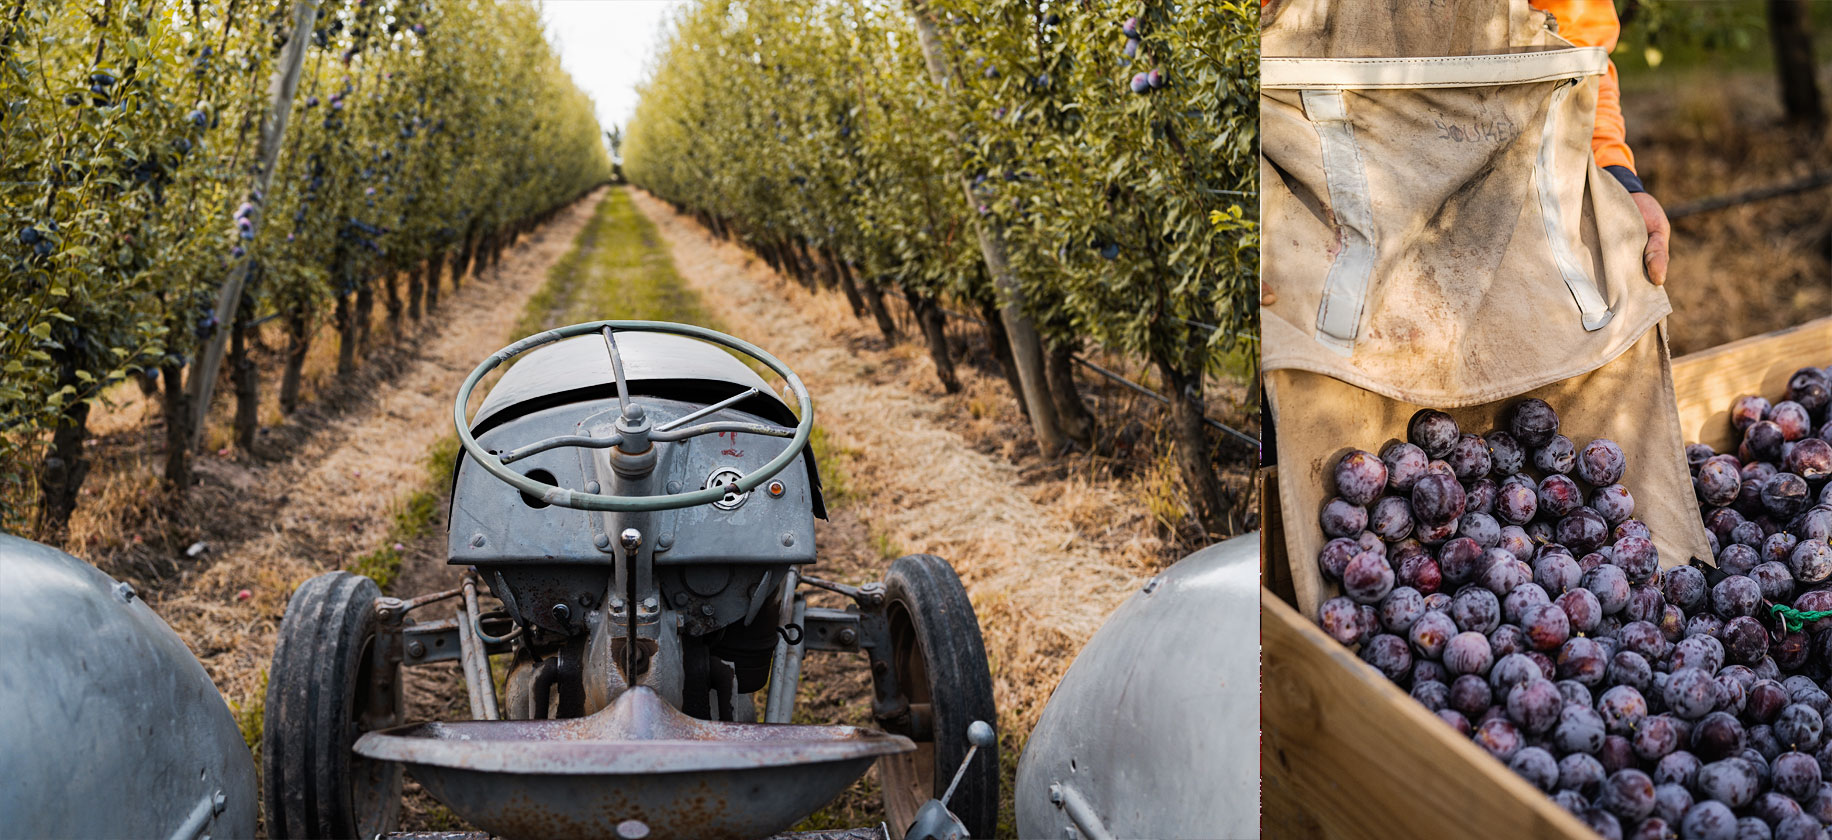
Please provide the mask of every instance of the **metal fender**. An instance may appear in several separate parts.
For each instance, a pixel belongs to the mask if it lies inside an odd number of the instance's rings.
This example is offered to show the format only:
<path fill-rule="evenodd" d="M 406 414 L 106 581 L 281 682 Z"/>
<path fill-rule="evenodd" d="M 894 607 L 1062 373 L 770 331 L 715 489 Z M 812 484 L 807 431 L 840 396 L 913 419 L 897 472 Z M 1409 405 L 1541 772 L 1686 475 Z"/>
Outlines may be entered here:
<path fill-rule="evenodd" d="M 124 583 L 65 553 L 28 540 L 0 534 L 0 625 L 6 632 L 0 651 L 0 822 L 0 838 L 85 837 L 202 838 L 253 837 L 256 824 L 257 796 L 254 761 L 223 698 L 183 641 Z"/>
<path fill-rule="evenodd" d="M 1018 836 L 1029 838 L 1249 838 L 1259 836 L 1258 653 L 1259 534 L 1254 532 L 1197 551 L 1150 580 L 1111 615 L 1073 662 L 1049 700 L 1020 760 L 1015 793 Z"/>

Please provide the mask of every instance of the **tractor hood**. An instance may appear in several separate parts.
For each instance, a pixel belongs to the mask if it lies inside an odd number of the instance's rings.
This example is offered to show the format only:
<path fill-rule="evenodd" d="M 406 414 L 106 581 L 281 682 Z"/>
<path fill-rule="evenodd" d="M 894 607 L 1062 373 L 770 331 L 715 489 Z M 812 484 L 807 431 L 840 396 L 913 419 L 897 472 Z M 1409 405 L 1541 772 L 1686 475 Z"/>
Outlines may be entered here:
<path fill-rule="evenodd" d="M 652 332 L 620 332 L 616 338 L 631 393 L 710 404 L 752 387 L 761 394 L 734 407 L 785 425 L 797 422 L 791 410 L 759 375 L 733 355 L 712 344 L 686 337 Z M 604 398 L 616 399 L 616 388 L 611 364 L 602 337 L 595 335 L 570 338 L 530 351 L 519 359 L 491 389 L 473 420 L 473 433 L 478 434 L 515 417 L 555 405 Z"/>
<path fill-rule="evenodd" d="M 731 407 L 784 426 L 796 426 L 798 417 L 761 376 L 734 355 L 717 346 L 688 337 L 654 332 L 629 331 L 617 333 L 618 347 L 631 394 L 710 405 L 754 387 L 759 393 Z M 472 433 L 477 436 L 514 419 L 557 406 L 617 398 L 615 379 L 606 346 L 599 334 L 566 339 L 532 350 L 520 357 L 491 388 L 472 421 Z M 812 505 L 815 517 L 827 518 L 813 448 L 808 446 L 802 454 L 812 489 Z"/>

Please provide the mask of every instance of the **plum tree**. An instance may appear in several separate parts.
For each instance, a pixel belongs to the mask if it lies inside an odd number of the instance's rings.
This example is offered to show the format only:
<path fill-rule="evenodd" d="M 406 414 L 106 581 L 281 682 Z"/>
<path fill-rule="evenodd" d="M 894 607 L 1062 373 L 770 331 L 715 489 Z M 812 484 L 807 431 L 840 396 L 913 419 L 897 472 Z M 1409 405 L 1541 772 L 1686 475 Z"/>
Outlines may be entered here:
<path fill-rule="evenodd" d="M 845 293 L 855 313 L 869 312 L 889 339 L 896 334 L 881 297 L 891 291 L 908 299 L 944 387 L 952 388 L 952 354 L 940 325 L 944 303 L 977 314 L 1046 455 L 1064 439 L 1096 445 L 1095 420 L 1074 386 L 1072 354 L 1092 345 L 1145 358 L 1173 396 L 1170 414 L 1179 466 L 1198 519 L 1213 533 L 1231 533 L 1242 514 L 1242 500 L 1224 491 L 1213 468 L 1218 444 L 1202 420 L 1205 379 L 1253 364 L 1258 227 L 1250 212 L 1257 187 L 1257 5 L 1145 3 L 1136 15 L 1138 69 L 1119 64 L 1127 47 L 1110 9 L 1016 0 L 925 0 L 918 2 L 723 0 L 686 5 L 678 14 L 626 132 L 623 169 L 631 181 L 751 248 L 787 276 Z M 1146 67 L 1180 80 L 1142 97 L 1128 92 L 1133 72 L 1151 90 Z M 1020 323 L 1035 329 L 1043 382 L 1034 374 Z"/>
<path fill-rule="evenodd" d="M 332 0 L 319 4 L 309 34 L 293 32 L 291 0 L 157 0 L 136 4 L 30 3 L 0 21 L 0 61 L 14 71 L 0 76 L 0 230 L 16 231 L 0 249 L 0 273 L 14 292 L 0 299 L 0 528 L 23 528 L 28 511 L 41 533 L 54 538 L 73 508 L 86 469 L 82 449 L 89 405 L 129 377 L 156 385 L 167 406 L 166 476 L 180 490 L 189 479 L 190 423 L 209 406 L 190 404 L 185 382 L 202 345 L 230 330 L 229 368 L 238 403 L 237 441 L 253 442 L 254 367 L 245 359 L 253 322 L 278 315 L 289 337 L 281 403 L 293 407 L 306 346 L 332 300 L 359 311 L 353 299 L 420 260 L 456 245 L 448 230 L 476 231 L 499 248 L 516 231 L 607 179 L 609 166 L 589 101 L 558 66 L 532 5 L 489 0 Z M 258 140 L 273 103 L 265 89 L 281 52 L 293 37 L 308 37 L 304 68 L 269 189 L 250 188 Z M 250 284 L 236 312 L 215 312 L 216 289 L 245 257 Z"/>

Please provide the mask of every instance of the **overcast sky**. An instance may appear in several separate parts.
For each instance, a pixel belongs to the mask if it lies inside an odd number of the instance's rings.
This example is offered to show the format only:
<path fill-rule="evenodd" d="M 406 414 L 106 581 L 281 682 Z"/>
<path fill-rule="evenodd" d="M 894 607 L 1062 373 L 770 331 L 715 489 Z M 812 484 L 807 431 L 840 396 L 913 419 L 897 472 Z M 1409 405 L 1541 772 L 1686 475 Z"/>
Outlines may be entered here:
<path fill-rule="evenodd" d="M 684 0 L 545 0 L 543 8 L 549 36 L 558 49 L 563 64 L 579 86 L 594 99 L 599 121 L 605 128 L 626 123 L 637 102 L 634 88 L 657 46 L 659 28 L 671 9 L 683 4 Z"/>

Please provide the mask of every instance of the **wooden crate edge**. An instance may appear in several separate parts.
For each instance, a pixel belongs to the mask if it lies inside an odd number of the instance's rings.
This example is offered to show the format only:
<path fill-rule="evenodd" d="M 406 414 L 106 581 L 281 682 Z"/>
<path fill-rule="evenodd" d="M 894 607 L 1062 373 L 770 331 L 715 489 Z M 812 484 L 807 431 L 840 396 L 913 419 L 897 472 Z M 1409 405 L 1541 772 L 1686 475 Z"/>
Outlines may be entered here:
<path fill-rule="evenodd" d="M 1269 795 L 1263 804 L 1264 836 L 1281 836 L 1278 828 L 1299 825 L 1331 838 L 1380 838 L 1403 826 L 1409 837 L 1486 837 L 1500 830 L 1511 836 L 1594 840 L 1595 835 L 1541 792 L 1435 716 L 1379 673 L 1319 630 L 1269 590 L 1262 588 L 1262 772 Z M 1422 809 L 1424 790 L 1405 787 L 1434 777 L 1451 788 L 1461 804 L 1451 809 Z M 1317 740 L 1338 746 L 1342 753 L 1327 758 L 1333 773 L 1306 773 Z"/>
<path fill-rule="evenodd" d="M 1727 418 L 1732 401 L 1742 394 L 1759 394 L 1778 401 L 1792 373 L 1807 364 L 1832 363 L 1832 315 L 1781 330 L 1742 339 L 1675 358 L 1671 367 L 1682 432 L 1687 442 L 1705 443 L 1720 452 L 1734 452 L 1738 442 Z"/>

